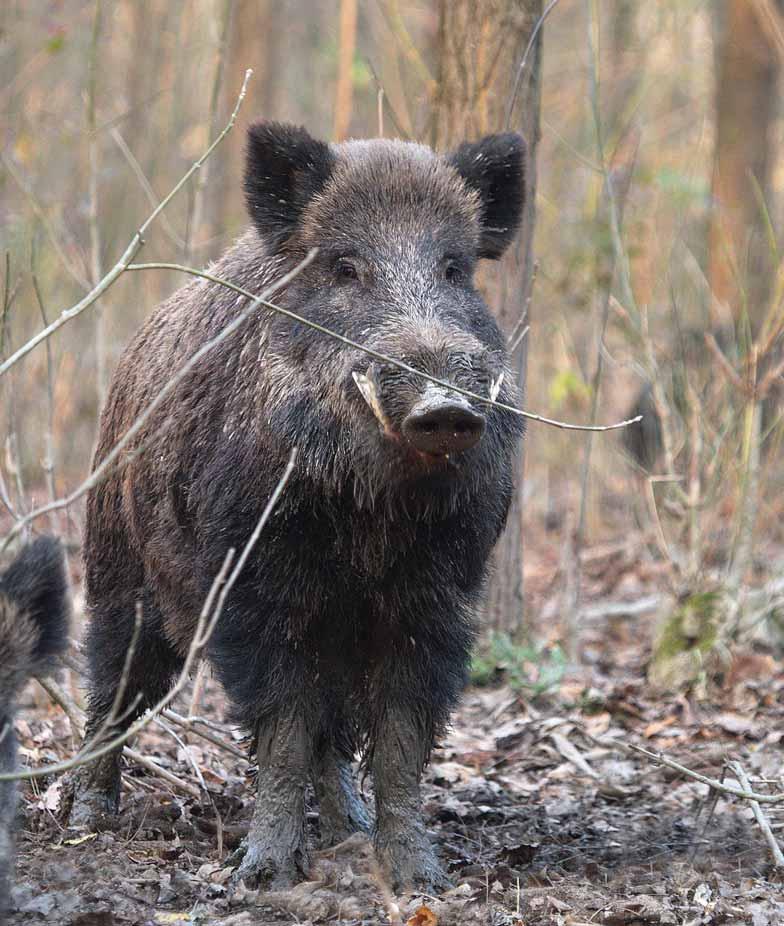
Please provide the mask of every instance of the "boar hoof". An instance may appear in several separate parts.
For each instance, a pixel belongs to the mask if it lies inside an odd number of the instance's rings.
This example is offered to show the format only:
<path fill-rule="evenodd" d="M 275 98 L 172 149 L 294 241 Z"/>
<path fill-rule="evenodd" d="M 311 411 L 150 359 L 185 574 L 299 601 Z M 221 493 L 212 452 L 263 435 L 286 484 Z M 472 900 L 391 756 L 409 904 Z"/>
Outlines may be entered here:
<path fill-rule="evenodd" d="M 282 889 L 287 888 L 303 880 L 308 870 L 307 854 L 302 850 L 292 851 L 284 847 L 272 845 L 262 840 L 257 841 L 248 836 L 230 858 L 228 864 L 238 866 L 232 876 L 231 883 L 235 886 L 244 881 L 246 888 Z"/>
<path fill-rule="evenodd" d="M 116 825 L 119 810 L 120 790 L 119 774 L 115 777 L 110 775 L 110 780 L 99 780 L 93 768 L 87 766 L 79 769 L 64 782 L 60 806 L 60 817 L 69 827 L 94 831 L 113 829 Z"/>
<path fill-rule="evenodd" d="M 339 845 L 357 833 L 371 834 L 371 825 L 367 813 L 362 805 L 356 803 L 347 814 L 334 815 L 329 812 L 320 811 L 320 845 L 323 850 Z"/>
<path fill-rule="evenodd" d="M 437 894 L 451 887 L 451 883 L 424 834 L 417 834 L 412 838 L 411 834 L 400 834 L 391 839 L 377 836 L 375 847 L 382 874 L 394 891 L 400 891 L 406 889 L 420 889 L 432 894 Z"/>
<path fill-rule="evenodd" d="M 82 828 L 92 830 L 107 830 L 115 827 L 119 810 L 119 802 L 100 789 L 94 787 L 88 789 L 77 791 L 74 795 L 67 817 L 68 826 L 75 828 Z"/>
<path fill-rule="evenodd" d="M 350 766 L 340 769 L 340 774 L 336 781 L 327 780 L 327 787 L 318 787 L 319 808 L 320 844 L 322 849 L 330 848 L 341 843 L 356 833 L 370 834 L 372 828 L 367 808 L 364 801 L 357 792 Z"/>

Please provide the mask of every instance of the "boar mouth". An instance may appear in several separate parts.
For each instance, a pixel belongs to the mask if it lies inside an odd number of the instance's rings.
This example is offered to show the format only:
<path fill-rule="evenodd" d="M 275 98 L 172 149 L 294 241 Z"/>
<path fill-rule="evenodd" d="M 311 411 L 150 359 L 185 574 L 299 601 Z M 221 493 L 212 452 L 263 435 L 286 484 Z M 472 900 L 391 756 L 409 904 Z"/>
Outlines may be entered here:
<path fill-rule="evenodd" d="M 408 444 L 408 449 L 425 462 L 450 461 L 451 456 L 472 448 L 483 437 L 486 421 L 485 416 L 471 406 L 464 397 L 447 392 L 434 384 L 428 383 L 420 399 L 402 422 L 402 433 L 393 427 L 382 406 L 371 367 L 366 372 L 352 371 L 352 378 L 360 393 L 379 423 L 385 436 Z M 493 403 L 499 394 L 504 378 L 503 372 L 490 384 L 489 399 Z"/>

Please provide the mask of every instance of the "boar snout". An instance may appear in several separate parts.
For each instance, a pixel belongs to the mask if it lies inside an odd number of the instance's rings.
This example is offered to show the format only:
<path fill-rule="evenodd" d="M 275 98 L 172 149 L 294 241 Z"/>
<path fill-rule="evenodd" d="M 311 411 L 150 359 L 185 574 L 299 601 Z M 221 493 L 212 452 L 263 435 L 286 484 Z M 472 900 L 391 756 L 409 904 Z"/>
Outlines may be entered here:
<path fill-rule="evenodd" d="M 479 443 L 485 429 L 485 417 L 476 411 L 466 402 L 457 397 L 432 393 L 416 404 L 403 421 L 402 430 L 405 437 L 416 450 L 433 455 L 446 455 L 467 450 Z"/>

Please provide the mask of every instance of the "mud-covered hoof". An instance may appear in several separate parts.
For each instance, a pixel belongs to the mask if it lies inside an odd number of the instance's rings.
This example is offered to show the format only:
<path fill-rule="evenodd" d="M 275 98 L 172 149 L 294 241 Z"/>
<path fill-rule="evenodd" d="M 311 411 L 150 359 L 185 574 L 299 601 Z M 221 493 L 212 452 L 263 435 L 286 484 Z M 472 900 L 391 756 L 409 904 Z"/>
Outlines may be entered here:
<path fill-rule="evenodd" d="M 367 805 L 358 790 L 351 763 L 343 758 L 329 754 L 321 759 L 321 763 L 312 774 L 319 807 L 319 820 L 320 848 L 327 849 L 340 844 L 358 832 L 369 835 L 372 829 L 371 817 Z"/>
<path fill-rule="evenodd" d="M 417 889 L 432 894 L 438 894 L 450 888 L 452 884 L 427 838 L 418 834 L 401 834 L 398 838 L 388 839 L 377 836 L 375 842 L 375 848 L 381 871 L 383 877 L 394 891 Z"/>
<path fill-rule="evenodd" d="M 246 837 L 238 848 L 229 858 L 227 863 L 229 867 L 237 866 L 231 878 L 231 885 L 236 886 L 242 881 L 248 889 L 286 889 L 306 878 L 309 865 L 305 852 L 300 850 L 292 852 L 282 851 L 278 848 Z"/>
<path fill-rule="evenodd" d="M 319 818 L 320 846 L 323 850 L 340 844 L 357 833 L 370 834 L 372 830 L 372 823 L 365 804 L 358 796 L 351 795 L 352 799 L 337 807 L 327 802 L 322 802 Z"/>
<path fill-rule="evenodd" d="M 116 828 L 119 811 L 119 787 L 106 789 L 95 784 L 87 769 L 80 769 L 73 775 L 68 777 L 62 786 L 59 813 L 60 821 L 70 828 L 93 831 L 110 830 Z"/>
<path fill-rule="evenodd" d="M 372 827 L 367 817 L 358 820 L 338 821 L 320 819 L 320 835 L 319 844 L 321 849 L 329 849 L 341 844 L 358 833 L 370 835 Z"/>

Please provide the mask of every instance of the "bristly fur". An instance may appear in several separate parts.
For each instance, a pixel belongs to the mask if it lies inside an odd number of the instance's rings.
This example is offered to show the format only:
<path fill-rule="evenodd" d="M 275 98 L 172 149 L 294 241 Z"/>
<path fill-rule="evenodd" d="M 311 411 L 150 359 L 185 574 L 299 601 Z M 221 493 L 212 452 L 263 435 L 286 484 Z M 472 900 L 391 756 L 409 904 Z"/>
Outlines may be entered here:
<path fill-rule="evenodd" d="M 23 549 L 0 579 L 0 772 L 12 772 L 16 765 L 16 741 L 12 725 L 17 695 L 30 676 L 50 669 L 52 660 L 65 646 L 69 610 L 63 553 L 59 542 L 53 538 L 41 537 Z M 13 782 L 0 782 L 0 920 L 7 908 L 13 857 L 13 828 L 16 804 L 16 789 Z"/>
<path fill-rule="evenodd" d="M 491 259 L 498 259 L 509 245 L 519 227 L 521 216 L 519 205 L 525 197 L 525 169 L 526 147 L 522 138 L 513 132 L 493 136 L 490 142 L 486 139 L 481 142 L 463 143 L 450 157 L 450 162 L 471 187 L 479 193 L 482 204 L 482 235 L 479 256 Z"/>
<path fill-rule="evenodd" d="M 401 422 L 423 393 L 423 380 L 263 309 L 186 376 L 143 427 L 124 464 L 88 495 L 85 555 L 89 612 L 90 730 L 100 724 L 114 697 L 140 599 L 145 620 L 125 693 L 142 710 L 165 693 L 186 652 L 206 593 L 229 547 L 243 548 L 295 445 L 298 467 L 233 591 L 207 649 L 240 723 L 255 733 L 295 709 L 304 717 L 314 748 L 350 757 L 359 747 L 371 756 L 391 709 L 409 711 L 415 760 L 424 761 L 464 686 L 489 554 L 504 524 L 512 492 L 512 460 L 522 429 L 519 417 L 478 403 L 487 425 L 480 443 L 453 458 L 425 458 L 401 439 Z M 436 377 L 484 396 L 504 372 L 499 401 L 514 404 L 519 398 L 506 363 L 505 339 L 471 280 L 479 256 L 499 256 L 519 222 L 523 185 L 523 142 L 516 136 L 493 136 L 445 158 L 420 145 L 381 139 L 326 146 L 298 128 L 263 123 L 250 129 L 245 187 L 253 227 L 213 266 L 210 272 L 258 293 L 316 246 L 317 257 L 275 297 L 280 305 Z M 135 337 L 118 366 L 102 419 L 97 461 L 102 459 L 176 369 L 238 314 L 247 299 L 201 279 L 187 285 L 158 309 Z M 356 386 L 355 375 L 372 375 L 385 424 L 382 429 Z"/>
<path fill-rule="evenodd" d="M 49 537 L 40 537 L 22 550 L 0 579 L 0 706 L 12 704 L 17 693 L 30 676 L 44 670 L 61 650 L 67 631 L 68 616 L 67 585 L 62 549 L 59 541 Z"/>

